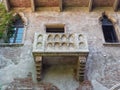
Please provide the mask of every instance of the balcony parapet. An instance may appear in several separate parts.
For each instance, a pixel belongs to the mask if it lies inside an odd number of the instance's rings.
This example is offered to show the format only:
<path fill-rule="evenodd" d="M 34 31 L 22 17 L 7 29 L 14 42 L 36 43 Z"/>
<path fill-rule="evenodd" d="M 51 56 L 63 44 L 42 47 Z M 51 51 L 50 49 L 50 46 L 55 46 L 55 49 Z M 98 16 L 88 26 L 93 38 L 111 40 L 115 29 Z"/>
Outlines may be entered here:
<path fill-rule="evenodd" d="M 33 53 L 42 53 L 40 54 L 45 53 L 87 53 L 89 52 L 88 47 L 87 41 L 86 37 L 82 34 L 76 33 L 49 33 L 43 34 L 39 33 L 35 33 L 34 41 L 33 46 Z"/>

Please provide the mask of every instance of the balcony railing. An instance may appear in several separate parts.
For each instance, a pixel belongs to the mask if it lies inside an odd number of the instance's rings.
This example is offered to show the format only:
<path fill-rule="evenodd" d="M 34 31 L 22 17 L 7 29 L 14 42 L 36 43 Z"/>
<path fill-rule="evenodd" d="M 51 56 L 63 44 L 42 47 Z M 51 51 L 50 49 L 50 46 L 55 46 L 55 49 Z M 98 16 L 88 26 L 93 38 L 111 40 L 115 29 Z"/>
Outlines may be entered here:
<path fill-rule="evenodd" d="M 39 33 L 35 33 L 33 48 L 33 53 L 45 53 L 49 52 L 47 53 L 51 52 L 52 54 L 52 52 L 56 53 L 54 52 L 59 53 L 71 53 L 69 52 L 73 53 L 86 52 L 90 51 L 88 50 L 88 46 L 86 38 L 83 34 L 73 33 L 49 33 L 43 34 Z"/>

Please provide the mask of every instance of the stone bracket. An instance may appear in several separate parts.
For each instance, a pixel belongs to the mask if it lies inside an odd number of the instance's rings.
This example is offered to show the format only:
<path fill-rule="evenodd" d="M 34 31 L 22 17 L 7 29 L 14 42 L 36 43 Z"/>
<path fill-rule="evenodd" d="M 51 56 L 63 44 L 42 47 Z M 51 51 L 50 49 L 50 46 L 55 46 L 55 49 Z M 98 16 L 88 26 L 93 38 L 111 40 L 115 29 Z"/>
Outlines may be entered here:
<path fill-rule="evenodd" d="M 86 57 L 80 56 L 79 56 L 77 68 L 77 77 L 76 77 L 79 82 L 83 82 L 85 78 L 85 69 L 86 61 Z"/>
<path fill-rule="evenodd" d="M 35 61 L 36 71 L 37 81 L 40 81 L 41 79 L 42 66 L 42 56 L 35 56 Z"/>

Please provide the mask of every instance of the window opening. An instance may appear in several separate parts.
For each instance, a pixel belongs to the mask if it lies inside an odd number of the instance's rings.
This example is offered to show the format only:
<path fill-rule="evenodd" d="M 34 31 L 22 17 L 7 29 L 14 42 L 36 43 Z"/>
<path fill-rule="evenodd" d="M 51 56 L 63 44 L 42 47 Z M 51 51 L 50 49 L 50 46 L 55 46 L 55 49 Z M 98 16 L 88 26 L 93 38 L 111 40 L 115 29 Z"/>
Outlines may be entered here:
<path fill-rule="evenodd" d="M 52 25 L 46 25 L 46 33 L 64 33 L 65 32 L 64 27 L 64 25 L 59 25 L 56 24 Z"/>
<path fill-rule="evenodd" d="M 22 39 L 24 30 L 24 25 L 22 20 L 20 16 L 18 14 L 15 18 L 15 20 L 13 22 L 11 27 L 9 28 L 13 30 L 9 30 L 8 33 L 9 43 L 22 43 Z"/>
<path fill-rule="evenodd" d="M 115 29 L 112 23 L 105 14 L 104 16 L 103 14 L 103 17 L 101 21 L 102 21 L 102 28 L 105 40 L 107 42 L 113 43 L 114 42 L 118 42 L 118 39 L 116 34 Z"/>

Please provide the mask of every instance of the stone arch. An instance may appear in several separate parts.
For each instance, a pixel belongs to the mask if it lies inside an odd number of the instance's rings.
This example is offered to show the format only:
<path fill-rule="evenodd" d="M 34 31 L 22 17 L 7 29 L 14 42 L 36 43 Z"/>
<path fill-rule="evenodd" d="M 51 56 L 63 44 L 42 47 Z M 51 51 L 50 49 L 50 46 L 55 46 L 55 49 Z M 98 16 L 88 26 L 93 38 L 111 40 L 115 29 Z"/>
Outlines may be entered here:
<path fill-rule="evenodd" d="M 107 13 L 106 12 L 102 12 L 102 14 L 100 18 L 99 17 L 99 21 L 101 24 L 101 20 L 102 20 L 104 15 L 108 17 L 107 18 L 114 24 L 112 25 L 118 24 L 118 23 L 117 19 L 111 16 Z"/>
<path fill-rule="evenodd" d="M 24 30 L 23 30 L 23 32 L 22 32 L 22 37 L 20 42 L 21 42 L 21 44 L 23 44 L 26 38 L 26 33 L 27 31 L 26 30 L 27 30 L 27 26 L 28 26 L 28 19 L 25 16 L 23 12 L 15 13 L 13 14 L 13 18 L 12 18 L 12 24 L 15 25 L 15 27 L 17 27 L 17 30 L 18 30 L 18 28 L 20 28 L 23 27 Z M 16 43 L 16 37 L 14 37 L 15 38 L 14 41 L 12 41 L 12 43 Z M 20 18 L 20 21 L 16 22 L 16 20 L 18 20 Z M 20 17 L 18 19 L 16 18 L 17 16 Z M 15 33 L 18 34 L 18 33 Z M 10 41 L 10 38 L 9 41 Z M 9 34 L 9 32 L 8 33 Z M 18 24 L 18 25 L 17 25 Z M 20 26 L 19 25 L 20 25 Z M 17 31 L 16 32 L 17 32 Z"/>
<path fill-rule="evenodd" d="M 100 18 L 99 17 L 99 22 L 101 25 L 102 26 L 103 22 L 102 21 L 104 18 L 105 15 L 110 23 L 111 22 L 112 25 L 114 29 L 116 35 L 117 41 L 116 40 L 117 44 L 120 40 L 120 32 L 119 31 L 120 29 L 118 25 L 118 20 L 114 17 L 105 12 L 102 12 L 102 14 Z M 113 41 L 112 43 L 114 43 Z M 101 28 L 102 28 L 103 27 L 101 27 Z M 104 40 L 105 42 L 105 39 Z"/>
<path fill-rule="evenodd" d="M 26 26 L 28 25 L 28 21 L 27 16 L 26 18 L 23 12 L 18 12 L 20 13 L 14 13 L 13 15 L 14 17 L 18 15 L 20 16 L 23 21 L 25 27 Z"/>

